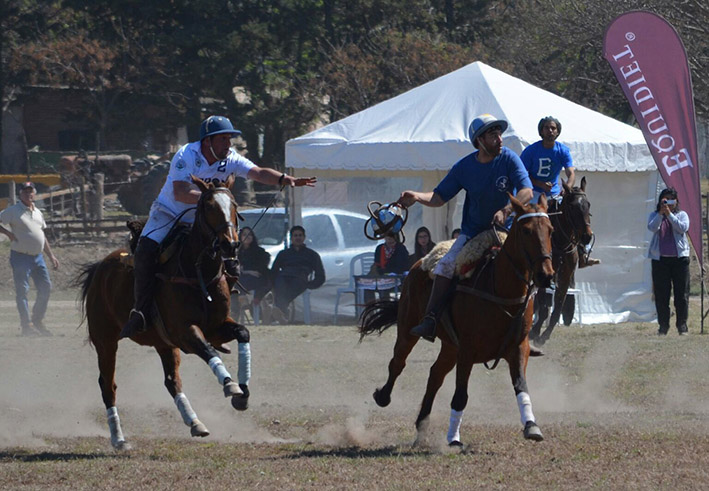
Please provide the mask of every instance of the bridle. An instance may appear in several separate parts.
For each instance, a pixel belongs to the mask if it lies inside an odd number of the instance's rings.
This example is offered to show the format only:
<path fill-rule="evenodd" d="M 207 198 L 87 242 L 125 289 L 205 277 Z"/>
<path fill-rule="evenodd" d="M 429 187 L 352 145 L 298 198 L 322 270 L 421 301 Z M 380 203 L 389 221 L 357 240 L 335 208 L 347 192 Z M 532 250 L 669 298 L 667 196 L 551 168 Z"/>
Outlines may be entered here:
<path fill-rule="evenodd" d="M 547 259 L 551 260 L 552 256 L 551 251 L 547 252 L 542 251 L 539 257 L 533 259 L 524 247 L 522 247 L 522 251 L 529 270 L 533 271 L 536 264 Z M 528 288 L 534 280 L 528 280 L 524 274 L 518 269 L 509 253 L 504 248 L 500 249 L 506 254 L 512 267 L 513 271 L 518 278 L 526 283 L 529 283 Z M 515 222 L 519 222 L 524 219 L 536 217 L 542 217 L 548 219 L 551 226 L 551 220 L 548 214 L 544 212 L 529 212 L 516 217 Z"/>
<path fill-rule="evenodd" d="M 582 191 L 573 191 L 565 194 L 559 209 L 558 215 L 562 215 L 558 219 L 561 226 L 555 228 L 563 240 L 560 253 L 567 254 L 575 250 L 581 242 L 581 234 L 579 231 L 586 228 L 591 228 L 591 223 L 584 218 L 582 227 L 578 227 L 574 215 L 568 212 L 571 206 L 569 198 L 579 198 L 579 201 L 587 200 L 586 193 Z M 570 234 L 567 231 L 561 222 L 563 219 L 570 229 Z M 595 237 L 592 233 L 592 241 L 595 241 Z M 564 213 L 563 208 L 566 208 L 567 213 Z M 556 244 L 560 243 L 557 239 Z M 591 216 L 589 212 L 588 216 Z"/>
<path fill-rule="evenodd" d="M 209 245 L 203 249 L 198 258 L 198 263 L 203 254 L 208 254 L 211 260 L 215 260 L 220 248 L 219 236 L 224 230 L 233 229 L 232 235 L 237 238 L 237 249 L 238 247 L 238 231 L 239 233 L 238 223 L 234 224 L 231 220 L 227 220 L 222 224 L 216 228 L 211 226 L 204 217 L 204 192 L 197 207 L 197 212 L 203 214 L 203 219 L 199 220 L 200 226 L 207 236 L 211 238 L 211 249 Z M 227 188 L 213 188 L 212 194 L 220 193 L 229 195 L 229 200 L 231 205 L 236 210 L 238 206 L 230 192 Z M 222 257 L 223 260 L 234 260 L 237 256 Z M 237 211 L 237 218 L 243 220 Z"/>

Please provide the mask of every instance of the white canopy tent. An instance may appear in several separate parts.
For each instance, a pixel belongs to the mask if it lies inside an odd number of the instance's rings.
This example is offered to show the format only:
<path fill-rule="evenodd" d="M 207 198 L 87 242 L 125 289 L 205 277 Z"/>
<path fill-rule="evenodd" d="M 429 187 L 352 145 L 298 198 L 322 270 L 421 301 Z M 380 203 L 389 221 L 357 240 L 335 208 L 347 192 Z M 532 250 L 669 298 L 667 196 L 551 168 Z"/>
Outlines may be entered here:
<path fill-rule="evenodd" d="M 562 130 L 559 140 L 570 147 L 577 173 L 577 184 L 584 175 L 593 215 L 592 224 L 596 237 L 593 256 L 603 260 L 601 265 L 577 271 L 577 287 L 582 292 L 576 304 L 586 323 L 654 320 L 649 262 L 645 257 L 650 235 L 646 227 L 647 216 L 654 207 L 660 178 L 640 130 L 545 91 L 480 62 L 476 62 L 365 110 L 287 142 L 285 163 L 298 175 L 318 175 L 319 185 L 312 189 L 298 190 L 294 202 L 364 210 L 369 200 L 394 201 L 403 189 L 432 190 L 456 161 L 474 150 L 467 137 L 467 127 L 475 116 L 486 112 L 510 122 L 502 143 L 518 153 L 538 139 L 537 124 L 541 117 L 552 114 L 562 122 Z M 452 229 L 459 226 L 463 196 L 462 192 L 456 202 L 440 209 L 420 208 L 407 227 L 408 236 L 413 237 L 416 225 L 426 224 L 435 240 L 448 238 Z M 407 244 L 411 253 L 414 245 L 411 239 Z"/>

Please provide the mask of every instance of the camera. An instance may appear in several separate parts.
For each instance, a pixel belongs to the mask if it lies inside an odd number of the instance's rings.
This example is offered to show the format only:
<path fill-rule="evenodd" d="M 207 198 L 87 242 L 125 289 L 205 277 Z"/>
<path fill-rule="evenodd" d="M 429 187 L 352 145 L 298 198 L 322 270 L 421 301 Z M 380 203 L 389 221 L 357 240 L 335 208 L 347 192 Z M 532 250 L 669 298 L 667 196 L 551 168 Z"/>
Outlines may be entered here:
<path fill-rule="evenodd" d="M 676 200 L 672 199 L 665 199 L 667 200 L 663 200 L 663 204 L 671 205 L 675 205 L 676 204 Z"/>

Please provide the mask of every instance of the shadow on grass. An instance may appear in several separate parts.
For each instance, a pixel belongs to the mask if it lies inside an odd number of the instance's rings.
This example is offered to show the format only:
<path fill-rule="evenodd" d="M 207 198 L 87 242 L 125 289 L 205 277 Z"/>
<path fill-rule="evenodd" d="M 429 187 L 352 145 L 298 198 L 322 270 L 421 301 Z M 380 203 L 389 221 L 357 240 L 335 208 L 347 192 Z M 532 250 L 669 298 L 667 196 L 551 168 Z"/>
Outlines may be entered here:
<path fill-rule="evenodd" d="M 30 462 L 53 462 L 68 461 L 91 460 L 109 458 L 126 458 L 129 456 L 116 453 L 74 453 L 52 452 L 29 453 L 21 452 L 4 451 L 0 453 L 0 462 L 9 462 L 13 461 Z"/>
<path fill-rule="evenodd" d="M 391 446 L 380 448 L 364 449 L 360 447 L 351 446 L 352 447 L 324 449 L 311 449 L 292 452 L 281 456 L 272 457 L 273 460 L 284 459 L 315 458 L 330 457 L 334 457 L 354 459 L 367 458 L 400 457 L 405 456 L 423 456 L 436 453 L 428 448 L 403 448 L 399 446 Z"/>

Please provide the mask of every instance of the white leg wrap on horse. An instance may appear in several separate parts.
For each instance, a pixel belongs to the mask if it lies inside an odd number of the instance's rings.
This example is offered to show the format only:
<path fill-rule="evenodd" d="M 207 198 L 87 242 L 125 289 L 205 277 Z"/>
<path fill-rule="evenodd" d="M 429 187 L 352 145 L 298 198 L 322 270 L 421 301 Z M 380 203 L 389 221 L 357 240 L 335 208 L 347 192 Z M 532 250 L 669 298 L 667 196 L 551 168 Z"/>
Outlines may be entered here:
<path fill-rule="evenodd" d="M 454 441 L 460 441 L 460 429 L 464 410 L 458 411 L 451 409 L 448 432 L 447 436 L 447 440 L 449 444 Z"/>
<path fill-rule="evenodd" d="M 209 366 L 217 377 L 221 385 L 224 385 L 224 380 L 227 378 L 231 378 L 231 376 L 225 367 L 221 359 L 217 355 L 208 361 Z"/>
<path fill-rule="evenodd" d="M 251 358 L 250 343 L 238 343 L 238 384 L 248 385 L 250 380 L 251 372 Z"/>
<path fill-rule="evenodd" d="M 192 424 L 197 418 L 196 414 L 193 410 L 187 398 L 184 393 L 179 393 L 175 396 L 174 401 L 182 417 L 183 421 L 187 426 L 191 426 Z"/>
<path fill-rule="evenodd" d="M 107 418 L 108 424 L 110 431 L 111 437 L 111 441 L 114 446 L 119 442 L 124 440 L 124 438 L 120 424 L 120 420 L 118 415 L 117 408 L 114 406 L 107 409 Z"/>
<path fill-rule="evenodd" d="M 528 421 L 535 422 L 535 418 L 532 411 L 531 399 L 528 393 L 524 392 L 519 392 L 516 397 L 521 417 L 521 421 L 524 426 Z"/>

